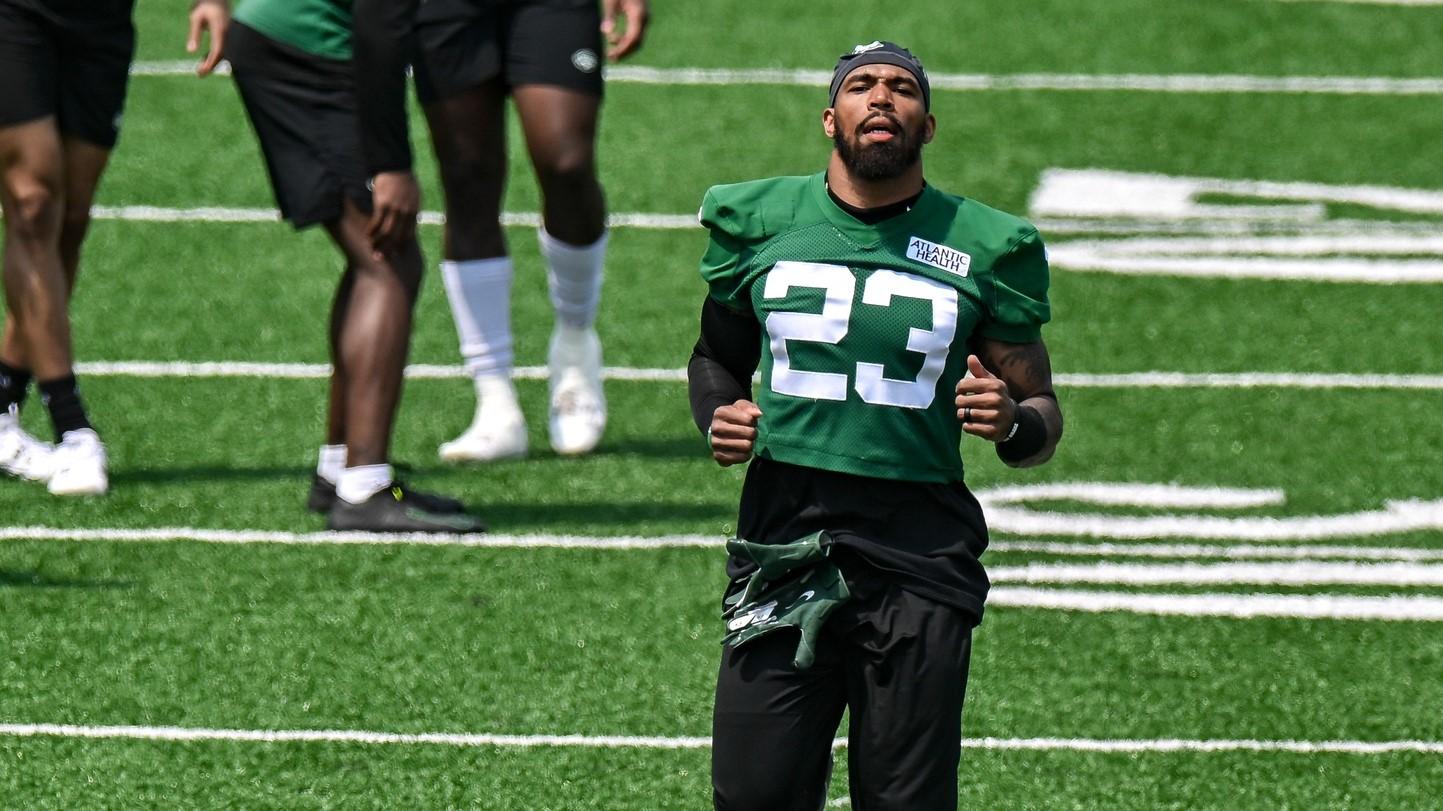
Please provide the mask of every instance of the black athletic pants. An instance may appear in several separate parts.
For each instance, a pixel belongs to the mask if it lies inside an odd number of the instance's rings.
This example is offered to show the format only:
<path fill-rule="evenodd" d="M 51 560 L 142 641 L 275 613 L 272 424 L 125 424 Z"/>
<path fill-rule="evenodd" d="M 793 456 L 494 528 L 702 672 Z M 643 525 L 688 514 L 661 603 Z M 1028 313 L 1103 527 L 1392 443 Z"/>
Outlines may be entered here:
<path fill-rule="evenodd" d="M 962 709 L 975 620 L 965 612 L 889 585 L 853 584 L 854 599 L 840 607 L 824 627 L 814 667 L 800 673 L 791 664 L 798 638 L 791 631 L 759 638 L 739 649 L 724 648 L 717 687 L 713 729 L 713 781 L 715 809 L 729 811 L 818 811 L 823 807 L 831 766 L 831 747 L 844 709 L 850 709 L 847 750 L 852 808 L 856 811 L 952 811 L 956 809 Z"/>

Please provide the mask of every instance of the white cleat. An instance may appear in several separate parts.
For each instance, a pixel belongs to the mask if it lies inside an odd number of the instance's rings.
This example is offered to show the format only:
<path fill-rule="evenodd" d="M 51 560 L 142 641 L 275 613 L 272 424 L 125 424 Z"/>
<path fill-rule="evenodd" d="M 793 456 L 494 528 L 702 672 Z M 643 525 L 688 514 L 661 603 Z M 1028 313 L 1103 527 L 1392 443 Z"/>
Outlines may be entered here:
<path fill-rule="evenodd" d="M 0 415 L 0 470 L 11 476 L 33 481 L 44 482 L 50 479 L 53 468 L 53 446 L 35 438 L 20 427 L 18 411 L 12 408 Z"/>
<path fill-rule="evenodd" d="M 552 334 L 548 359 L 550 399 L 549 431 L 552 448 L 560 455 L 584 455 L 594 450 L 601 440 L 607 419 L 606 403 L 602 383 L 602 360 L 600 339 L 593 328 L 578 329 L 562 326 Z"/>
<path fill-rule="evenodd" d="M 477 380 L 478 406 L 471 425 L 457 438 L 441 445 L 438 451 L 442 461 L 455 463 L 476 462 L 483 463 L 524 457 L 528 450 L 527 428 L 515 394 L 514 384 L 507 380 Z"/>
<path fill-rule="evenodd" d="M 54 464 L 48 487 L 51 493 L 57 495 L 101 495 L 108 491 L 107 456 L 104 446 L 95 431 L 87 428 L 65 432 L 53 453 Z"/>

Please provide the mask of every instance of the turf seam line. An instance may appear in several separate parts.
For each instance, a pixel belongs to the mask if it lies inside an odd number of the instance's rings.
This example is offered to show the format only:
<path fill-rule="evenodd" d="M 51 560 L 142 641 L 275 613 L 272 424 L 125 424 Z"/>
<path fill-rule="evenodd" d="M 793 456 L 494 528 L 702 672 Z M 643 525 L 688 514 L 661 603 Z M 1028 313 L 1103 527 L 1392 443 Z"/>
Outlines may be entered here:
<path fill-rule="evenodd" d="M 1079 388 L 1254 388 L 1443 390 L 1443 375 L 1417 374 L 1343 374 L 1262 372 L 1208 373 L 1148 371 L 1125 373 L 1062 373 L 1054 375 L 1055 385 Z M 88 361 L 75 364 L 79 375 L 154 378 L 246 378 L 329 379 L 332 367 L 323 363 L 224 361 Z M 686 369 L 626 367 L 605 367 L 602 375 L 608 380 L 643 382 L 686 382 Z M 408 379 L 469 379 L 470 375 L 461 365 L 413 364 L 405 368 Z M 513 377 L 522 380 L 545 380 L 549 374 L 545 366 L 516 366 Z"/>
<path fill-rule="evenodd" d="M 37 724 L 0 723 L 0 735 L 15 737 L 53 737 L 174 741 L 225 741 L 263 743 L 351 743 L 375 745 L 442 745 L 462 747 L 558 747 L 581 748 L 709 749 L 711 738 L 699 736 L 551 735 L 516 735 L 477 733 L 395 733 L 359 730 L 258 730 L 161 726 Z M 1221 752 L 1238 751 L 1313 754 L 1337 753 L 1342 754 L 1443 753 L 1443 742 L 1416 740 L 1369 741 L 1349 740 L 1157 739 L 1113 739 L 1052 737 L 1018 738 L 979 737 L 962 739 L 963 748 L 1008 751 L 1065 751 L 1126 753 Z M 845 738 L 833 740 L 834 748 L 847 747 Z"/>
<path fill-rule="evenodd" d="M 928 73 L 933 91 L 1036 91 L 1079 92 L 1110 91 L 1198 94 L 1228 93 L 1247 94 L 1423 96 L 1443 95 L 1443 77 L 1313 76 L 1271 76 L 1240 74 L 1098 74 L 1030 73 L 1002 74 Z M 757 85 L 827 88 L 831 79 L 830 71 L 807 69 L 662 68 L 632 65 L 606 67 L 605 79 L 613 83 L 680 86 L 740 86 Z M 183 60 L 166 61 L 139 61 L 131 64 L 132 77 L 174 77 L 194 75 L 195 62 Z M 228 74 L 230 66 L 223 64 L 219 72 Z"/>

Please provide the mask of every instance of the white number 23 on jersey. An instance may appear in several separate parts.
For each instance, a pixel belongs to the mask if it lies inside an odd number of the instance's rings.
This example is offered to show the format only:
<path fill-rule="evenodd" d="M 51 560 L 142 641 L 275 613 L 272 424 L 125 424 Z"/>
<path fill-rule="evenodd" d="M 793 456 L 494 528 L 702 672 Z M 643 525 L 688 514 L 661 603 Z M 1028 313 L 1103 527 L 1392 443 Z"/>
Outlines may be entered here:
<path fill-rule="evenodd" d="M 855 279 L 850 268 L 837 265 L 786 261 L 777 263 L 768 274 L 763 293 L 766 299 L 784 298 L 793 287 L 821 289 L 825 296 L 821 313 L 773 312 L 765 319 L 773 361 L 771 388 L 777 393 L 805 398 L 844 401 L 848 395 L 848 375 L 842 373 L 810 372 L 792 368 L 787 341 L 837 344 L 847 335 L 854 305 Z M 883 363 L 857 362 L 854 388 L 865 403 L 919 409 L 930 407 L 957 327 L 958 294 L 955 288 L 924 278 L 889 270 L 875 270 L 863 285 L 863 303 L 886 308 L 895 296 L 931 301 L 933 321 L 931 329 L 910 328 L 906 349 L 924 355 L 924 362 L 915 380 L 899 380 L 885 377 Z"/>

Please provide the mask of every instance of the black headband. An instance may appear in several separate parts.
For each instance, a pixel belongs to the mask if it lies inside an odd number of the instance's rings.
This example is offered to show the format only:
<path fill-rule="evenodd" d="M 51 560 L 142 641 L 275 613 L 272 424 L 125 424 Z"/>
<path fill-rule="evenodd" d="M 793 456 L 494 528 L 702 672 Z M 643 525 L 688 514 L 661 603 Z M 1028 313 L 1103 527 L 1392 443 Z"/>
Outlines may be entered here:
<path fill-rule="evenodd" d="M 834 106 L 845 77 L 861 66 L 875 64 L 886 64 L 902 68 L 912 73 L 921 89 L 925 108 L 930 111 L 930 84 L 926 73 L 919 59 L 906 49 L 894 43 L 886 41 L 874 41 L 868 44 L 858 46 L 848 53 L 841 56 L 835 66 L 830 85 L 829 106 Z"/>

